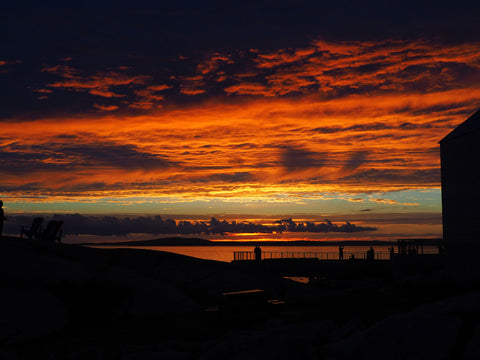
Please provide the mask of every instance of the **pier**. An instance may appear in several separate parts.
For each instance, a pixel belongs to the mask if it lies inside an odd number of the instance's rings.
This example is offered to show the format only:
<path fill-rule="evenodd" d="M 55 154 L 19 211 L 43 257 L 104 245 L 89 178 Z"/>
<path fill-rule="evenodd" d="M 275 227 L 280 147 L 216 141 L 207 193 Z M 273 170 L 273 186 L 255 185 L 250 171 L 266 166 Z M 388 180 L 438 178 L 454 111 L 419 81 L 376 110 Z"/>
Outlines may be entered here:
<path fill-rule="evenodd" d="M 261 260 L 278 259 L 307 259 L 330 260 L 341 260 L 338 252 L 316 252 L 282 251 L 261 251 Z M 233 261 L 248 261 L 255 260 L 255 253 L 252 251 L 235 251 Z M 358 260 L 367 260 L 367 253 L 364 251 L 344 251 L 343 260 L 357 259 Z M 390 260 L 390 253 L 387 251 L 378 251 L 374 253 L 374 260 Z"/>
<path fill-rule="evenodd" d="M 421 247 L 419 252 L 406 251 L 401 247 L 402 252 L 392 254 L 388 251 L 377 251 L 369 256 L 366 251 L 344 251 L 342 259 L 339 252 L 283 251 L 263 251 L 256 256 L 255 251 L 234 251 L 232 263 L 241 268 L 272 273 L 283 276 L 317 277 L 340 278 L 353 278 L 365 276 L 403 276 L 420 272 L 428 272 L 443 266 L 444 257 L 437 251 L 425 251 Z"/>

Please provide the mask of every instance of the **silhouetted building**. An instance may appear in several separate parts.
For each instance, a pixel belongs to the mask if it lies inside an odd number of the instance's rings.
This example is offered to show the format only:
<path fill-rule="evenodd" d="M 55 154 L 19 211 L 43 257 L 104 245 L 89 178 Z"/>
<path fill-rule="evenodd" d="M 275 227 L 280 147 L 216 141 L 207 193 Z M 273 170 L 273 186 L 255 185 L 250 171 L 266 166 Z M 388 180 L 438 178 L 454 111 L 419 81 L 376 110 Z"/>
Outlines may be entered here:
<path fill-rule="evenodd" d="M 452 260 L 456 267 L 471 271 L 474 267 L 473 262 L 477 263 L 480 256 L 480 142 L 480 110 L 472 115 L 440 141 L 441 159 L 442 204 L 443 234 L 446 254 Z"/>

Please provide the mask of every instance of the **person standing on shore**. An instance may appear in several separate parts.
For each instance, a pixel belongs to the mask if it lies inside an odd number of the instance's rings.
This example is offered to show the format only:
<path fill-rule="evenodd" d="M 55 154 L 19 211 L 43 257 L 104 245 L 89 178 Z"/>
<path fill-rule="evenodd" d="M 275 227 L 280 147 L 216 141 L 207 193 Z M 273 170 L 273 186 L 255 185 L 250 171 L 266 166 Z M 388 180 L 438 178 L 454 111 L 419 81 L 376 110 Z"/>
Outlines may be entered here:
<path fill-rule="evenodd" d="M 4 215 L 3 205 L 3 201 L 1 199 L 0 202 L 0 240 L 3 236 L 3 225 L 5 219 L 6 221 L 6 217 Z"/>
<path fill-rule="evenodd" d="M 261 248 L 257 245 L 256 244 L 254 251 L 255 259 L 256 261 L 260 261 L 261 259 Z"/>
<path fill-rule="evenodd" d="M 341 245 L 339 247 L 339 260 L 343 260 L 344 256 L 344 251 L 343 253 L 344 247 L 345 246 Z"/>

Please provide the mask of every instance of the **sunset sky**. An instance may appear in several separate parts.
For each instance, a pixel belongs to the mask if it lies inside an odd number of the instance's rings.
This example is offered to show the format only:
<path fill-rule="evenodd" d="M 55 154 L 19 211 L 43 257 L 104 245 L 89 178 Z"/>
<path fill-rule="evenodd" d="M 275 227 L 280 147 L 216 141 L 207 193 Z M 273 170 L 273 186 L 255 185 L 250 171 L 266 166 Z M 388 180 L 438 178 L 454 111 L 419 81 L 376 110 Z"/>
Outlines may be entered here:
<path fill-rule="evenodd" d="M 439 141 L 478 108 L 480 101 L 480 5 L 462 5 L 462 1 L 450 2 L 395 1 L 275 2 L 245 1 L 228 4 L 220 1 L 185 1 L 19 2 L 2 6 L 0 49 L 0 195 L 7 213 L 48 212 L 98 214 L 349 214 L 441 214 Z"/>

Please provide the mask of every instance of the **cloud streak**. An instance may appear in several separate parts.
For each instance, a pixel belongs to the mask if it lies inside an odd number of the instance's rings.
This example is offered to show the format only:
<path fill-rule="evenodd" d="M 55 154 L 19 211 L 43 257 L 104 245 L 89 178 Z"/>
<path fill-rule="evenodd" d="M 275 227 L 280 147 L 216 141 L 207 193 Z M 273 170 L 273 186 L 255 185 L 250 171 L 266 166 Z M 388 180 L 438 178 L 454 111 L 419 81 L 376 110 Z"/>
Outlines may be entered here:
<path fill-rule="evenodd" d="M 116 86 L 142 84 L 146 81 L 147 77 L 141 75 L 129 76 L 118 71 L 113 70 L 105 72 L 99 72 L 90 76 L 81 74 L 79 70 L 69 65 L 56 65 L 54 66 L 46 67 L 41 70 L 44 72 L 57 75 L 61 80 L 45 85 L 49 88 L 62 88 L 80 92 L 86 91 L 93 95 L 109 98 L 114 97 L 123 97 L 123 95 L 111 90 Z"/>
<path fill-rule="evenodd" d="M 438 141 L 476 109 L 480 98 L 480 45 L 475 42 L 451 45 L 420 40 L 342 41 L 314 40 L 304 47 L 262 50 L 209 52 L 190 57 L 175 58 L 175 66 L 168 63 L 160 72 L 139 71 L 132 67 L 119 66 L 91 71 L 82 69 L 71 60 L 44 66 L 40 72 L 45 84 L 29 90 L 45 108 L 62 98 L 88 100 L 81 111 L 64 114 L 61 110 L 41 111 L 27 116 L 19 109 L 17 115 L 2 118 L 0 171 L 3 195 L 21 201 L 27 196 L 47 195 L 52 199 L 101 199 L 111 197 L 160 197 L 172 201 L 238 200 L 266 202 L 300 202 L 336 194 L 354 194 L 425 188 L 438 188 L 440 184 Z M 415 202 L 378 202 L 384 205 L 415 204 Z"/>

